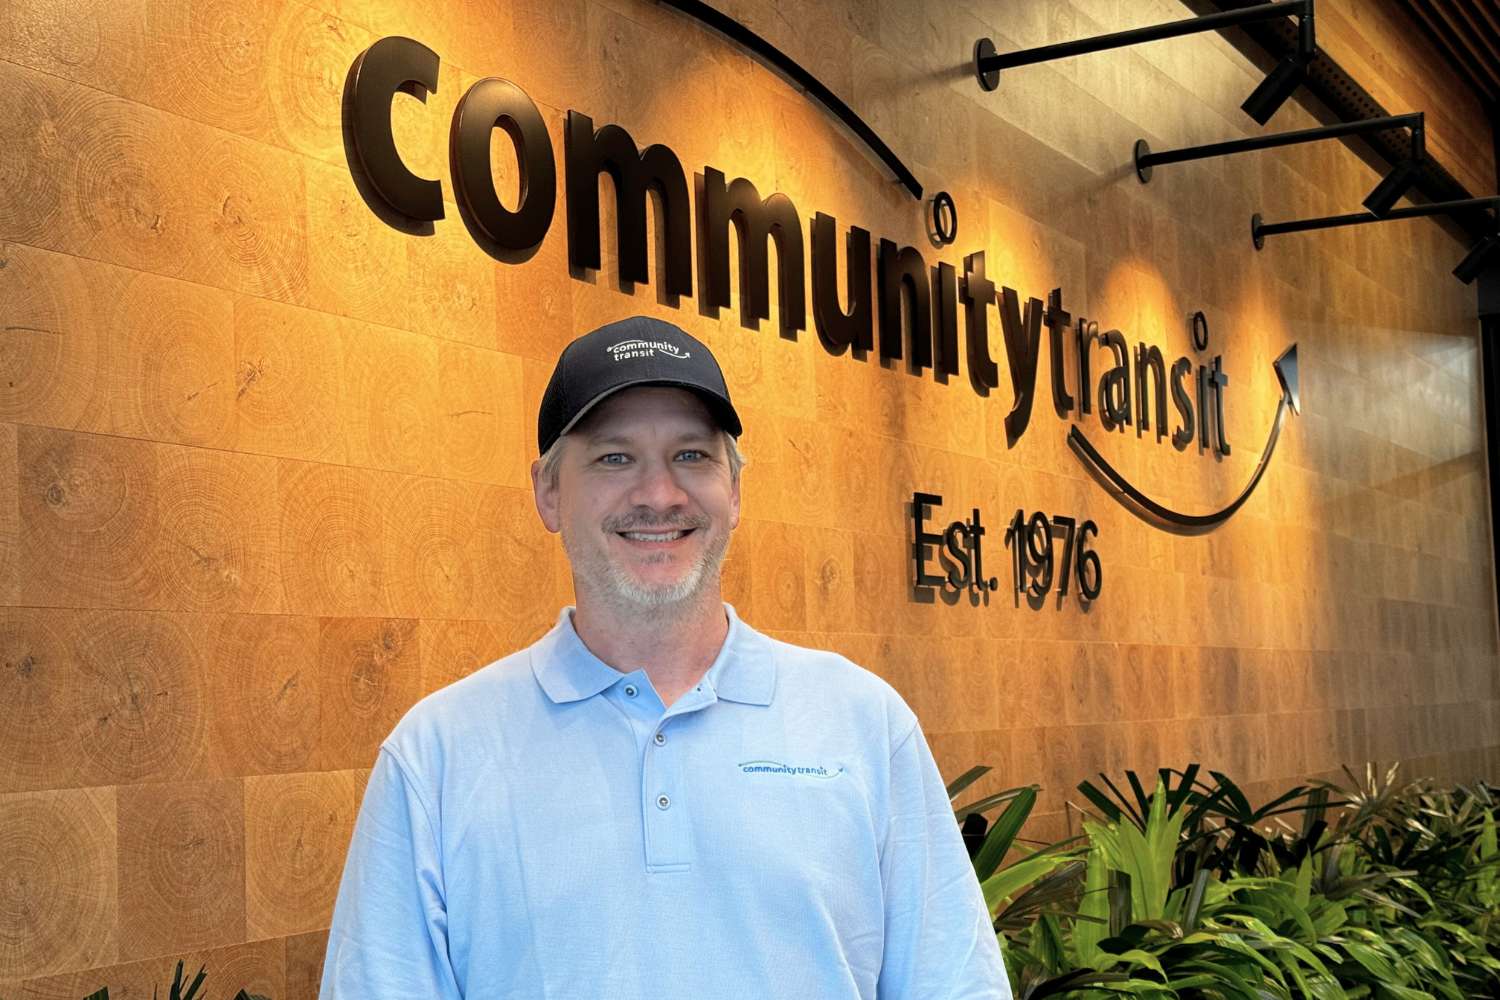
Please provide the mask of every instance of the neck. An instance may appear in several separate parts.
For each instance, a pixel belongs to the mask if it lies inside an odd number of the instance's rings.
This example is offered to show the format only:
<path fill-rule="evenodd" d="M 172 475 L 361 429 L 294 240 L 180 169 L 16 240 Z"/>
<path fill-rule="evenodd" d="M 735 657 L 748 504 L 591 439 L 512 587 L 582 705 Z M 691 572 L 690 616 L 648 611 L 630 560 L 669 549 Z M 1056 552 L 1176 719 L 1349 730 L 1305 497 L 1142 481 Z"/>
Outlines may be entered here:
<path fill-rule="evenodd" d="M 604 663 L 624 673 L 642 668 L 666 706 L 698 683 L 717 657 L 728 635 L 728 618 L 716 588 L 703 588 L 704 592 L 680 603 L 660 608 L 618 608 L 575 587 L 578 596 L 572 625 L 585 646 Z"/>

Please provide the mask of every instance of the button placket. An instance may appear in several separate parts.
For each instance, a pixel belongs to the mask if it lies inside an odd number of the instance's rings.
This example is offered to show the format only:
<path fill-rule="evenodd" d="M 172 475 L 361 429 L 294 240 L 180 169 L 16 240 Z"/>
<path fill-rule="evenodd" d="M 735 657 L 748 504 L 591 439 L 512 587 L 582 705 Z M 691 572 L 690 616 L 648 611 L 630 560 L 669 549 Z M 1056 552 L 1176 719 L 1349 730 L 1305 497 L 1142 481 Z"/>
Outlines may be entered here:
<path fill-rule="evenodd" d="M 683 870 L 691 864 L 690 818 L 685 810 L 681 753 L 666 750 L 668 739 L 664 731 L 668 718 L 663 716 L 651 732 L 644 761 L 642 796 L 644 808 L 646 858 L 648 870 Z"/>

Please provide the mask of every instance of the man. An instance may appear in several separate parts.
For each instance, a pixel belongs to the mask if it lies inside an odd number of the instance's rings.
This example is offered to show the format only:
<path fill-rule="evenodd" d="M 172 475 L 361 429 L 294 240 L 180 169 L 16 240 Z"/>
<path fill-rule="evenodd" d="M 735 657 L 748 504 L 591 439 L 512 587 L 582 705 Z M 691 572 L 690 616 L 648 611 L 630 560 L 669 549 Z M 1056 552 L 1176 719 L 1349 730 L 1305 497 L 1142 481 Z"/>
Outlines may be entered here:
<path fill-rule="evenodd" d="M 576 599 L 543 639 L 421 700 L 383 743 L 367 787 L 334 911 L 322 983 L 323 1000 L 524 998 L 528 1000 L 1009 1000 L 1000 951 L 937 768 L 913 713 L 888 684 L 839 656 L 774 641 L 745 624 L 720 597 L 720 566 L 740 511 L 739 421 L 716 361 L 705 346 L 670 323 L 638 317 L 602 327 L 572 342 L 560 357 L 541 404 L 533 479 L 536 506 L 547 529 L 559 533 L 572 568 Z"/>

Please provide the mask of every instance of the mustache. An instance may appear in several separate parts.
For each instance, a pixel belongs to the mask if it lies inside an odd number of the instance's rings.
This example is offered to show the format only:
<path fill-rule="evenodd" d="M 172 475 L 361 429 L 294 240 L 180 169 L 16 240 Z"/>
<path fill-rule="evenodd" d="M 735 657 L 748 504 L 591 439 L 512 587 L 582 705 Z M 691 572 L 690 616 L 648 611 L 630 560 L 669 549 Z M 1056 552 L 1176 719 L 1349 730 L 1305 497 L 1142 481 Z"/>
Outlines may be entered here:
<path fill-rule="evenodd" d="M 608 518 L 602 524 L 605 530 L 615 532 L 650 530 L 687 530 L 707 527 L 711 522 L 706 516 L 681 514 L 662 517 L 650 513 L 640 512 L 631 513 Z"/>

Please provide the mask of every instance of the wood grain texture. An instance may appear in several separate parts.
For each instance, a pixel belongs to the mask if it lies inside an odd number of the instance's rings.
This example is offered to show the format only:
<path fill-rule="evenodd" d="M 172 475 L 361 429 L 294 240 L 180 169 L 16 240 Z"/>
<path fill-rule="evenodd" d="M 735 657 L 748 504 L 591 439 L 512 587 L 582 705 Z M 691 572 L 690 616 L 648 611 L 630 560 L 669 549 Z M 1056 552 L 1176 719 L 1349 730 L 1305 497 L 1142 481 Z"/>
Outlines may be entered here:
<path fill-rule="evenodd" d="M 320 697 L 317 618 L 306 616 L 250 615 L 208 616 L 202 627 L 211 640 L 208 655 L 214 744 L 222 774 L 241 775 L 296 772 L 314 766 L 320 741 Z"/>
<path fill-rule="evenodd" d="M 8 607 L 0 611 L 0 763 L 0 792 L 50 789 L 84 783 L 88 775 L 87 759 L 78 740 L 79 712 L 83 684 L 71 649 L 79 616 L 67 612 Z"/>
<path fill-rule="evenodd" d="M 318 684 L 321 713 L 320 763 L 323 770 L 373 767 L 378 747 L 419 695 L 422 666 L 419 622 L 407 619 L 325 619 L 320 623 Z"/>
<path fill-rule="evenodd" d="M 14 603 L 19 593 L 20 527 L 18 488 L 19 484 L 18 461 L 18 437 L 15 425 L 0 422 L 0 602 L 7 604 Z"/>
<path fill-rule="evenodd" d="M 1198 760 L 1265 792 L 1374 757 L 1450 781 L 1500 769 L 1500 670 L 1472 296 L 1447 274 L 1464 249 L 1426 220 L 1278 238 L 1256 253 L 1245 220 L 1346 212 L 1373 186 L 1370 169 L 1333 143 L 1170 167 L 1142 187 L 1128 173 L 1129 146 L 1142 135 L 1160 149 L 1256 133 L 1237 106 L 1263 74 L 1216 35 L 1019 69 L 991 96 L 953 68 L 978 36 L 1017 48 L 1128 27 L 1116 0 L 1021 5 L 1001 18 L 987 5 L 732 3 L 734 14 L 815 70 L 961 211 L 960 243 L 933 250 L 913 201 L 816 106 L 724 39 L 646 0 L 420 6 L 403 0 L 54 3 L 0 4 L 0 141 L 8 151 L 0 210 L 0 364 L 0 870 L 27 864 L 30 881 L 0 879 L 0 994 L 141 997 L 168 982 L 177 957 L 208 964 L 210 991 L 316 997 L 332 904 L 367 772 L 380 741 L 415 700 L 538 638 L 573 597 L 570 565 L 536 517 L 530 486 L 536 408 L 558 352 L 580 331 L 640 312 L 680 323 L 716 353 L 745 424 L 744 519 L 723 570 L 722 591 L 750 623 L 789 641 L 837 651 L 889 681 L 917 712 L 943 773 L 993 764 L 976 793 L 1041 782 L 1033 837 L 1077 833 L 1068 801 L 1082 776 Z M 561 199 L 549 234 L 528 260 L 500 260 L 475 241 L 457 210 L 447 151 L 451 112 L 467 86 L 490 73 L 514 80 L 539 104 L 561 169 L 563 115 L 573 108 L 675 150 L 690 176 L 711 165 L 791 198 L 804 218 L 819 210 L 962 269 L 962 254 L 983 250 L 991 279 L 1026 299 L 1062 286 L 1068 311 L 1197 362 L 1183 317 L 1204 308 L 1228 373 L 1226 458 L 1185 451 L 1053 407 L 1045 334 L 1030 425 L 1018 443 L 1005 440 L 1013 386 L 975 393 L 966 362 L 947 384 L 875 360 L 829 355 L 815 335 L 741 323 L 737 266 L 728 309 L 618 286 L 612 191 L 604 180 L 601 271 L 570 273 Z M 986 571 L 1010 583 L 1003 530 L 1016 508 L 1095 518 L 1106 583 L 1103 599 L 913 601 L 908 590 L 911 491 L 943 494 L 935 525 L 983 511 Z M 444 185 L 445 215 L 425 233 L 402 232 L 378 218 L 352 181 L 340 125 L 348 65 L 377 37 L 417 37 L 442 57 L 437 92 L 391 102 L 402 161 Z M 1394 112 L 1427 107 L 1434 155 L 1466 181 L 1488 177 L 1489 136 L 1388 14 L 1333 2 L 1319 35 Z M 1273 468 L 1252 500 L 1220 532 L 1185 538 L 1149 529 L 1100 492 L 1065 445 L 1073 421 L 1136 483 L 1174 506 L 1209 510 L 1239 489 L 1253 468 L 1281 392 L 1270 361 L 1298 342 L 1305 409 L 1284 428 Z M 490 151 L 502 196 L 516 197 L 514 154 L 502 134 Z M 1183 17 L 1177 0 L 1151 0 L 1127 13 L 1132 24 Z M 1277 113 L 1276 129 L 1316 123 L 1294 102 Z M 990 350 L 1005 368 L 1002 327 L 991 311 Z"/>
<path fill-rule="evenodd" d="M 120 915 L 120 958 L 127 960 L 225 944 L 238 944 L 245 940 L 245 882 L 243 782 L 235 780 L 139 785 L 119 789 L 117 819 Z"/>
<path fill-rule="evenodd" d="M 24 601 L 64 605 L 84 598 L 100 606 L 271 611 L 280 609 L 282 597 L 275 543 L 274 461 L 253 456 L 152 444 L 139 439 L 72 433 L 28 426 L 19 430 L 21 554 Z"/>
<path fill-rule="evenodd" d="M 511 636 L 493 623 L 484 621 L 429 621 L 424 621 L 420 636 L 421 694 L 430 693 L 458 680 L 540 637 L 545 630 L 538 625 L 534 635 Z"/>
<path fill-rule="evenodd" d="M 317 1000 L 321 981 L 324 957 L 326 953 L 328 935 L 327 930 L 289 936 L 285 938 L 286 987 L 284 997 L 288 1000 Z"/>
<path fill-rule="evenodd" d="M 438 383 L 438 344 L 427 337 L 353 323 L 344 330 L 343 343 L 346 394 L 345 429 L 352 464 L 367 467 L 384 468 L 426 475 L 436 474 L 441 456 L 437 415 Z"/>
<path fill-rule="evenodd" d="M 342 868 L 368 771 L 318 772 L 246 778 L 245 782 L 247 922 L 251 940 L 312 932 L 328 926 Z"/>
<path fill-rule="evenodd" d="M 438 395 L 443 404 L 440 428 L 442 470 L 445 477 L 483 482 L 523 489 L 530 489 L 528 433 L 534 415 L 526 410 L 520 359 L 511 355 L 455 344 L 442 344 L 439 348 Z"/>
<path fill-rule="evenodd" d="M 7 876 L 0 885 L 0 976 L 17 980 L 61 970 L 108 964 L 115 960 L 117 945 L 117 911 L 115 851 L 116 805 L 112 788 L 24 793 L 0 796 L 0 857 L 4 857 Z"/>
<path fill-rule="evenodd" d="M 207 729 L 205 661 L 198 641 L 200 624 L 179 616 L 134 612 L 7 608 L 0 619 L 0 657 L 5 665 L 0 680 L 4 694 L 4 768 L 0 772 L 0 789 L 16 791 L 192 777 L 208 774 L 214 766 Z"/>
<path fill-rule="evenodd" d="M 290 458 L 341 464 L 347 461 L 341 321 L 326 314 L 249 297 L 234 299 L 233 406 L 237 418 L 235 447 L 239 450 Z"/>
<path fill-rule="evenodd" d="M 1429 150 L 1475 197 L 1496 192 L 1494 149 L 1486 128 L 1482 98 L 1469 89 L 1423 33 L 1418 23 L 1401 9 L 1338 0 L 1318 11 L 1319 45 L 1394 114 L 1416 111 L 1426 111 Z M 1401 38 L 1401 45 L 1390 44 L 1393 38 Z"/>
<path fill-rule="evenodd" d="M 384 532 L 382 502 L 388 477 L 366 470 L 322 464 L 283 462 L 278 465 L 278 497 L 281 508 L 280 553 L 285 590 L 289 604 L 306 613 L 325 614 L 382 613 L 386 607 L 381 551 Z"/>
<path fill-rule="evenodd" d="M 251 994 L 275 998 L 283 995 L 286 973 L 284 945 L 281 939 L 253 941 L 224 947 L 179 952 L 175 954 L 52 976 L 39 977 L 22 982 L 17 996 L 22 1000 L 75 1000 L 107 986 L 112 1000 L 154 1000 L 170 988 L 178 962 L 182 962 L 184 986 L 191 982 L 200 968 L 206 971 L 202 991 L 208 995 L 233 995 L 242 989 Z"/>

